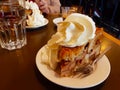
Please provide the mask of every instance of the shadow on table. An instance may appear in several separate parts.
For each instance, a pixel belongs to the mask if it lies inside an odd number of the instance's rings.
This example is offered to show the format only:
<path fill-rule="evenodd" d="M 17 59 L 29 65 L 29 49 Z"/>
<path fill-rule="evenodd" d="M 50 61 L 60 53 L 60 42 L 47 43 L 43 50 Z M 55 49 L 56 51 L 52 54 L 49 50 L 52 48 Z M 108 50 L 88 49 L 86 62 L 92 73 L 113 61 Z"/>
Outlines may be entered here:
<path fill-rule="evenodd" d="M 34 28 L 26 28 L 26 31 L 31 32 L 31 31 L 42 30 L 48 26 L 47 25 L 43 26 Z"/>
<path fill-rule="evenodd" d="M 47 88 L 44 90 L 75 90 L 75 89 L 63 87 L 64 86 L 60 86 L 50 81 L 43 76 L 39 71 L 35 65 L 35 73 L 38 79 L 38 80 L 40 83 L 41 84 L 45 87 Z M 105 82 L 102 83 L 94 87 L 83 89 L 79 89 L 82 90 L 102 90 L 100 89 L 104 86 Z"/>

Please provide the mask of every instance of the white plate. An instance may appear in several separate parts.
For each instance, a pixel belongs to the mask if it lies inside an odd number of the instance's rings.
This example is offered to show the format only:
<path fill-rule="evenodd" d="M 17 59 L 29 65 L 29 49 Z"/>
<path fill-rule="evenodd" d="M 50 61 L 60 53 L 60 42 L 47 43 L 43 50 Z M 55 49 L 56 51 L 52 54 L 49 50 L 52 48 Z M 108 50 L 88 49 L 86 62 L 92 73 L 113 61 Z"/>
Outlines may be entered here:
<path fill-rule="evenodd" d="M 41 25 L 33 26 L 26 26 L 27 29 L 33 29 L 45 26 L 46 25 L 49 23 L 49 20 L 45 18 L 45 23 Z"/>
<path fill-rule="evenodd" d="M 39 53 L 44 52 L 44 48 L 43 50 L 44 47 L 42 47 L 38 52 L 36 56 L 36 63 L 37 67 L 43 76 L 47 78 L 49 80 L 54 83 L 62 86 L 71 88 L 80 89 L 92 87 L 97 85 L 101 83 L 105 80 L 106 80 L 110 73 L 111 67 L 110 68 L 110 63 L 108 59 L 105 55 L 97 62 L 97 67 L 95 71 L 91 74 L 88 76 L 81 79 L 82 78 L 75 78 L 65 77 L 61 77 L 61 78 L 56 76 L 56 74 L 55 76 L 56 72 L 49 68 L 48 67 L 48 66 L 40 62 L 42 61 L 40 60 L 41 54 Z"/>
<path fill-rule="evenodd" d="M 62 17 L 58 17 L 58 18 L 53 19 L 53 23 L 56 25 L 60 22 L 64 21 L 63 20 L 63 18 Z"/>

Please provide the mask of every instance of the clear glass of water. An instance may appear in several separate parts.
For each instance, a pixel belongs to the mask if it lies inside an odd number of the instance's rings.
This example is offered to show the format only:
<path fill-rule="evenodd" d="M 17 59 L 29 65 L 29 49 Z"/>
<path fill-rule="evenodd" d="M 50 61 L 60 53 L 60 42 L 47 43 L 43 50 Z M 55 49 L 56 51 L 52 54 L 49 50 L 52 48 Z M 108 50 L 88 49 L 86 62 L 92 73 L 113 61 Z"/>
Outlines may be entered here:
<path fill-rule="evenodd" d="M 26 45 L 27 44 L 26 33 L 26 21 L 25 8 L 24 10 L 25 4 L 25 0 L 0 0 L 0 43 L 1 47 L 6 49 L 9 50 L 19 49 Z"/>
<path fill-rule="evenodd" d="M 61 11 L 63 19 L 64 19 L 69 15 L 68 11 L 69 13 L 70 7 L 61 7 Z"/>
<path fill-rule="evenodd" d="M 73 13 L 77 13 L 78 8 L 76 6 L 72 6 L 70 7 L 66 6 L 64 7 L 65 6 L 61 7 L 61 13 L 64 20 L 68 15 L 69 15 Z"/>

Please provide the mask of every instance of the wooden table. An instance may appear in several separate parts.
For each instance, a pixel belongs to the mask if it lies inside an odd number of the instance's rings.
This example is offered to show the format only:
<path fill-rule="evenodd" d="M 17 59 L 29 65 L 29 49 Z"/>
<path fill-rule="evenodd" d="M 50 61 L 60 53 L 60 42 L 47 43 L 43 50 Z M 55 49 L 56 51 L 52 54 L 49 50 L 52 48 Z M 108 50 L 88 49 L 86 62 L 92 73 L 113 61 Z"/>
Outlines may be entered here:
<path fill-rule="evenodd" d="M 27 45 L 23 47 L 24 48 L 18 50 L 10 51 L 0 48 L 0 90 L 66 90 L 69 88 L 62 87 L 53 83 L 48 80 L 43 76 L 41 74 L 38 70 L 36 66 L 35 60 L 36 56 L 37 53 L 42 46 L 45 45 L 52 35 L 56 32 L 56 28 L 52 21 L 56 16 L 49 15 L 51 16 L 47 17 L 49 20 L 49 24 L 43 27 L 33 30 L 27 30 Z M 104 38 L 104 44 L 106 47 L 110 45 L 112 46 L 111 50 L 106 53 L 107 58 L 108 57 L 111 64 L 111 72 L 106 81 L 101 84 L 91 88 L 87 89 L 88 90 L 120 90 L 120 66 L 120 46 L 108 38 Z"/>

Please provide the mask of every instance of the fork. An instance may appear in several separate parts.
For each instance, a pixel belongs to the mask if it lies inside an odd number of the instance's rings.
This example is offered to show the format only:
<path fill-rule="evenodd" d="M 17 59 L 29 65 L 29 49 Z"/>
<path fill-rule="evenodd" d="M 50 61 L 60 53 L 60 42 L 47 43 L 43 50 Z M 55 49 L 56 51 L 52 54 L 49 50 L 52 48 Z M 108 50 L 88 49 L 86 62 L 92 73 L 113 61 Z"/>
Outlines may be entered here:
<path fill-rule="evenodd" d="M 78 77 L 82 78 L 87 76 L 91 74 L 96 68 L 96 64 L 98 61 L 98 59 L 99 61 L 101 57 L 102 58 L 109 49 L 110 51 L 111 46 L 108 47 L 100 53 L 94 61 L 90 64 L 89 64 L 81 69 L 80 68 L 80 73 L 74 76 L 74 78 Z"/>

